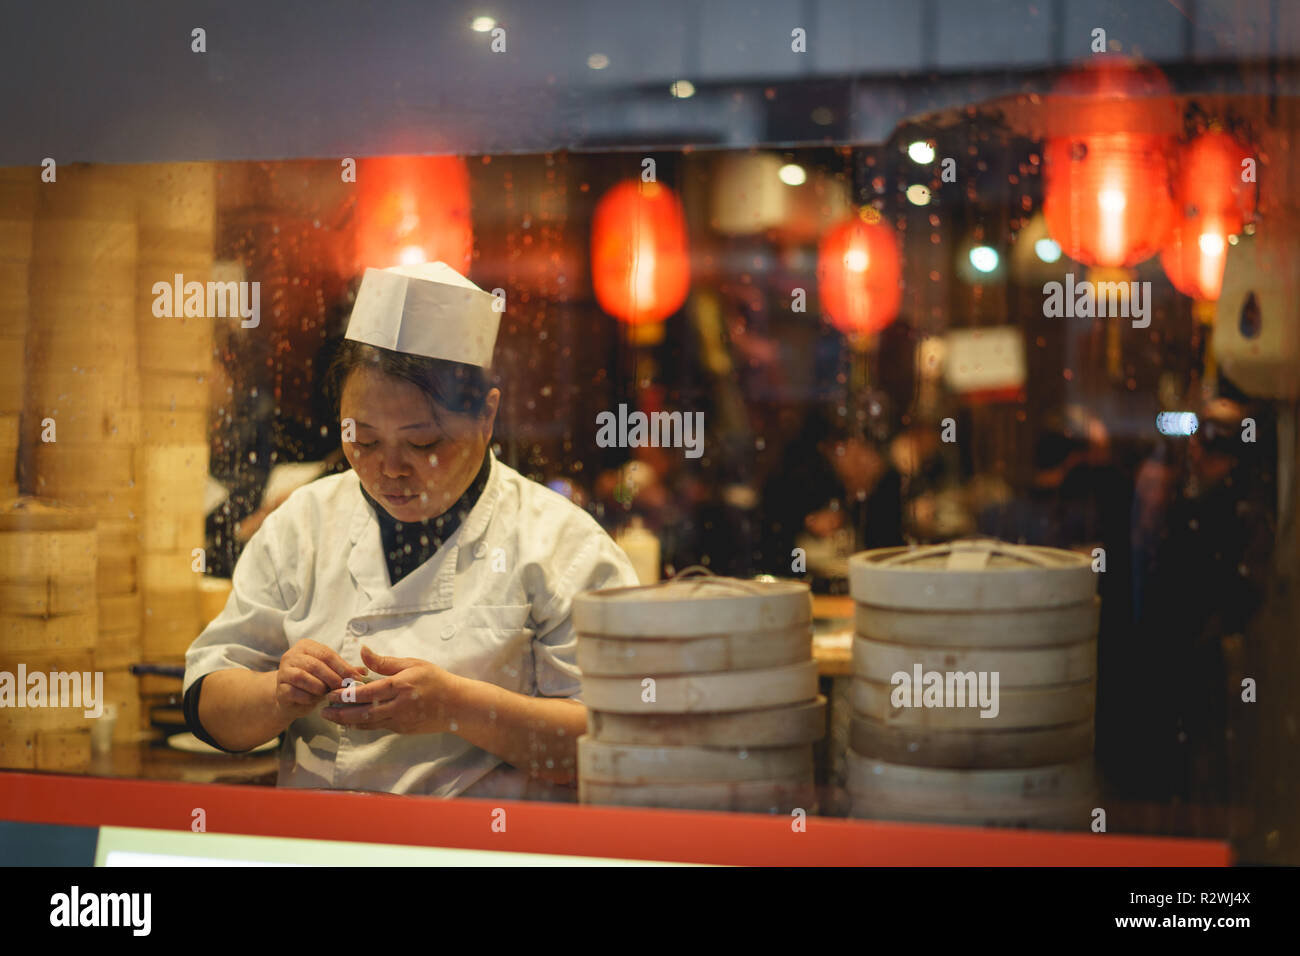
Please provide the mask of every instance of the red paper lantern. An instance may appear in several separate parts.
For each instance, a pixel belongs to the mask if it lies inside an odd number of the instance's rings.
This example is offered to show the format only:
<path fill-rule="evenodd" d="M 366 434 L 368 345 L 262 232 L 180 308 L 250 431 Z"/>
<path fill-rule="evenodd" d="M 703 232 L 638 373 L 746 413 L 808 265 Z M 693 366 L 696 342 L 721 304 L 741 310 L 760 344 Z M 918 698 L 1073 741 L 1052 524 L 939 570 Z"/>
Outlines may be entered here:
<path fill-rule="evenodd" d="M 895 319 L 901 306 L 900 257 L 894 232 L 879 220 L 880 216 L 870 209 L 865 218 L 855 217 L 829 229 L 819 244 L 817 272 L 821 305 L 835 326 L 845 333 L 869 333 L 879 331 Z"/>
<path fill-rule="evenodd" d="M 690 287 L 690 270 L 684 213 L 681 203 L 672 190 L 661 184 L 630 180 L 615 185 L 598 201 L 592 223 L 592 283 L 600 308 L 631 325 L 661 321 L 681 308 Z"/>
<path fill-rule="evenodd" d="M 1107 267 L 1130 267 L 1156 254 L 1167 240 L 1177 215 L 1170 191 L 1168 164 L 1180 118 L 1167 82 L 1157 69 L 1121 57 L 1101 55 L 1062 78 L 1048 99 L 1044 214 L 1049 233 L 1069 257 L 1084 264 Z"/>
<path fill-rule="evenodd" d="M 464 159 L 454 156 L 394 156 L 361 159 L 358 163 L 356 248 L 357 266 L 378 268 L 441 261 L 465 275 L 469 271 L 473 241 L 468 169 Z"/>
<path fill-rule="evenodd" d="M 1243 161 L 1251 157 L 1245 147 L 1227 133 L 1215 130 L 1198 136 L 1183 150 L 1179 168 L 1174 181 L 1174 195 L 1178 204 L 1179 216 L 1169 243 L 1161 253 L 1161 263 L 1172 284 L 1182 293 L 1199 301 L 1217 301 L 1221 291 L 1229 236 L 1239 233 L 1247 219 L 1253 215 L 1255 203 L 1253 184 L 1242 182 Z"/>

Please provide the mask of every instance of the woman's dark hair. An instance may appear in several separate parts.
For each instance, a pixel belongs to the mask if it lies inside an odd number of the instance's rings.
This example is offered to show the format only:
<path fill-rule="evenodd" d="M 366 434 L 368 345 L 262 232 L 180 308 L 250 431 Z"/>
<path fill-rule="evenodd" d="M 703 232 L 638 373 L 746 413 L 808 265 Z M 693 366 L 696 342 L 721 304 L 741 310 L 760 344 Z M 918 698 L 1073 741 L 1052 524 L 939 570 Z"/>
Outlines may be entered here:
<path fill-rule="evenodd" d="M 443 409 L 462 414 L 480 415 L 484 411 L 486 396 L 495 385 L 483 368 L 457 362 L 398 352 L 345 338 L 331 360 L 325 379 L 325 389 L 337 422 L 344 386 L 350 374 L 356 369 L 368 367 L 385 375 L 412 383 L 426 395 L 434 412 Z"/>

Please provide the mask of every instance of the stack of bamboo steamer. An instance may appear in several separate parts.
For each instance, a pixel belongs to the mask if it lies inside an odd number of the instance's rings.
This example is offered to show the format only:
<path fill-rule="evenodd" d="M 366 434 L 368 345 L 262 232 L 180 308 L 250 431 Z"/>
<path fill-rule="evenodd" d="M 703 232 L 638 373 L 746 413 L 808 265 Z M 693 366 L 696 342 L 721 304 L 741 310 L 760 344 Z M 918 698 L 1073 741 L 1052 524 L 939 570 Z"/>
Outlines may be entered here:
<path fill-rule="evenodd" d="M 92 512 L 97 520 L 98 546 L 97 588 L 101 631 L 94 645 L 94 668 L 105 673 L 105 696 L 120 709 L 114 737 L 122 742 L 134 739 L 140 730 L 138 692 L 125 666 L 139 657 L 138 528 L 143 499 L 134 456 L 140 433 L 139 369 L 136 331 L 137 289 L 137 195 L 133 184 L 114 167 L 60 167 L 57 181 L 39 185 L 30 276 L 32 320 L 29 333 L 29 388 L 24 415 L 24 440 L 31 443 L 35 493 Z"/>
<path fill-rule="evenodd" d="M 1090 557 L 1067 551 L 975 539 L 928 547 L 883 549 L 856 554 L 850 560 L 851 593 L 856 603 L 853 699 L 847 785 L 854 817 L 982 825 L 1082 828 L 1088 824 L 1096 792 L 1092 763 L 1099 602 Z M 915 678 L 918 665 L 922 674 L 968 674 L 998 674 L 997 716 L 982 717 L 980 705 L 952 706 L 957 700 L 943 698 L 941 706 L 918 706 L 896 674 Z"/>
<path fill-rule="evenodd" d="M 97 631 L 96 575 L 97 549 L 94 514 L 26 497 L 7 501 L 0 508 L 0 628 L 5 636 L 0 644 L 0 680 L 13 681 L 12 690 L 28 701 L 27 680 L 19 684 L 19 675 L 75 672 L 83 677 L 94 672 L 93 652 Z M 72 701 L 72 706 L 55 706 L 53 687 L 43 706 L 18 706 L 16 697 L 0 706 L 0 767 L 66 771 L 86 769 L 91 756 L 90 727 L 94 718 L 85 717 L 87 698 Z"/>
<path fill-rule="evenodd" d="M 215 217 L 215 166 L 205 163 L 177 163 L 126 168 L 139 194 L 136 335 L 139 352 L 142 428 L 136 455 L 136 472 L 144 494 L 140 525 L 140 586 L 143 608 L 143 657 L 154 662 L 179 662 L 204 626 L 199 597 L 204 570 L 193 549 L 206 547 L 204 495 L 209 467 L 208 421 L 215 318 L 207 312 L 206 284 L 212 277 Z M 204 285 L 203 316 L 185 316 L 184 302 L 173 301 L 173 316 L 154 316 L 155 284 L 163 281 L 174 288 L 176 274 L 182 276 L 182 291 L 191 281 Z"/>
<path fill-rule="evenodd" d="M 588 709 L 588 733 L 578 740 L 579 800 L 584 803 L 763 812 L 815 811 L 812 744 L 825 734 L 825 699 L 817 695 L 817 667 L 812 658 L 812 610 L 808 586 L 797 582 L 753 582 L 714 577 L 680 578 L 654 586 L 587 592 L 575 598 L 573 611 L 584 702 Z"/>
<path fill-rule="evenodd" d="M 202 628 L 199 589 L 203 574 L 193 549 L 205 547 L 203 495 L 208 473 L 207 416 L 213 324 L 203 295 L 203 316 L 185 316 L 183 299 L 169 316 L 154 316 L 155 282 L 207 283 L 210 277 L 215 218 L 215 171 L 211 164 L 168 164 L 136 167 L 63 167 L 56 182 L 38 185 L 30 269 L 31 306 L 23 441 L 31 452 L 36 494 L 91 511 L 97 517 L 99 624 L 93 664 L 105 674 L 106 698 L 121 711 L 114 737 L 131 741 L 140 730 L 138 685 L 127 667 L 143 658 L 177 662 Z M 45 421 L 53 421 L 51 442 Z"/>
<path fill-rule="evenodd" d="M 0 503 L 18 495 L 17 466 L 20 419 L 26 380 L 26 352 L 29 315 L 29 286 L 28 277 L 32 248 L 32 235 L 39 171 L 33 168 L 0 169 Z"/>

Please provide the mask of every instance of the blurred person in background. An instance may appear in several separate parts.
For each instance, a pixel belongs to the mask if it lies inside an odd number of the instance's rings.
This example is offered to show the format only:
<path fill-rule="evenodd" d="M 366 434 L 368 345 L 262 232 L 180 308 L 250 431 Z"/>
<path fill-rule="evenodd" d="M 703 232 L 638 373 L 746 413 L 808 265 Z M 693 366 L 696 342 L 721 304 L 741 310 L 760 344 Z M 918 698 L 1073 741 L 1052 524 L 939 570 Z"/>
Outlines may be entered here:
<path fill-rule="evenodd" d="M 1229 772 L 1229 729 L 1242 691 L 1233 675 L 1251 619 L 1261 605 L 1276 529 L 1272 511 L 1273 489 L 1266 487 L 1258 438 L 1266 426 L 1259 421 L 1262 411 L 1223 396 L 1205 403 L 1196 430 L 1188 440 L 1183 468 L 1155 456 L 1142 464 L 1138 474 L 1134 526 L 1137 594 L 1135 639 L 1141 656 L 1141 687 L 1150 700 L 1150 718 L 1138 724 L 1143 736 L 1145 790 L 1156 800 L 1178 799 L 1203 804 L 1226 804 L 1236 788 Z M 1253 436 L 1246 419 L 1256 423 Z"/>

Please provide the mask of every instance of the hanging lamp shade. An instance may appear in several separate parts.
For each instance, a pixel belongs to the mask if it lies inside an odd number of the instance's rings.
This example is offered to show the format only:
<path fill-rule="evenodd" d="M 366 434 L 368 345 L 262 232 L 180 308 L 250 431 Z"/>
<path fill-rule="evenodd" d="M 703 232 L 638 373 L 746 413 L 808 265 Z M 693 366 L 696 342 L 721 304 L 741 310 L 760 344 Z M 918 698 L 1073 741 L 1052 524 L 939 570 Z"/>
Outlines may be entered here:
<path fill-rule="evenodd" d="M 387 156 L 358 160 L 356 250 L 358 269 L 379 268 L 442 261 L 463 274 L 469 272 L 473 242 L 468 166 L 460 156 Z"/>
<path fill-rule="evenodd" d="M 1089 266 L 1118 267 L 1133 266 L 1157 253 L 1168 239 L 1175 220 L 1175 205 L 1170 190 L 1169 164 L 1181 118 L 1165 77 L 1155 68 L 1118 55 L 1099 55 L 1062 77 L 1048 99 L 1048 139 L 1044 147 L 1045 177 L 1044 213 L 1050 236 L 1067 256 Z"/>
<path fill-rule="evenodd" d="M 592 227 L 592 283 L 599 307 L 623 322 L 634 325 L 661 321 L 676 312 L 685 300 L 691 282 L 684 209 L 674 192 L 662 184 L 629 180 L 613 186 L 596 205 Z"/>
<path fill-rule="evenodd" d="M 900 257 L 894 232 L 882 222 L 876 210 L 865 210 L 863 216 L 856 216 L 830 229 L 819 244 L 817 273 L 821 306 L 836 327 L 847 334 L 876 332 L 888 325 L 897 315 L 901 304 Z"/>
<path fill-rule="evenodd" d="M 1178 215 L 1169 243 L 1161 252 L 1161 263 L 1167 276 L 1178 291 L 1198 301 L 1213 301 L 1219 299 L 1227 256 L 1228 236 L 1239 234 L 1245 223 L 1254 214 L 1255 198 L 1253 184 L 1242 181 L 1243 161 L 1250 158 L 1250 153 L 1239 141 L 1223 131 L 1213 130 L 1197 137 L 1182 150 L 1173 186 Z"/>

